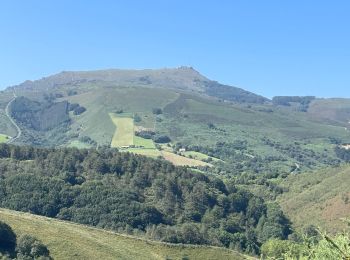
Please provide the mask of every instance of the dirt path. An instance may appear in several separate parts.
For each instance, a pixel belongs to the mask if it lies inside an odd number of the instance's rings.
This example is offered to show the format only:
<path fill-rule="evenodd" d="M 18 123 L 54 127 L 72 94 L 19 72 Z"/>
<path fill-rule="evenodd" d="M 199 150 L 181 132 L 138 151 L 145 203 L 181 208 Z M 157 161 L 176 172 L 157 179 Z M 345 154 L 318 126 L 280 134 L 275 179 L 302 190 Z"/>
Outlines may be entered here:
<path fill-rule="evenodd" d="M 9 109 L 11 105 L 15 100 L 17 97 L 15 93 L 13 91 L 13 98 L 7 105 L 5 109 L 5 111 L 6 115 L 11 122 L 15 127 L 17 131 L 17 135 L 14 137 L 8 140 L 7 143 L 11 143 L 13 142 L 21 136 L 22 132 L 20 128 L 11 116 L 9 110 Z"/>

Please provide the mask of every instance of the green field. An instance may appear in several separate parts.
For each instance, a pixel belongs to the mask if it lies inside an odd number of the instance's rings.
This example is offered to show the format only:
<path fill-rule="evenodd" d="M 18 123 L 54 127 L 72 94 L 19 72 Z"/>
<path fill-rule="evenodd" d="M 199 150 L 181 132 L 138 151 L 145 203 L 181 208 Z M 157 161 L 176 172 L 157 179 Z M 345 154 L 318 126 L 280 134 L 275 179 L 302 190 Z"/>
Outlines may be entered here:
<path fill-rule="evenodd" d="M 4 209 L 0 209 L 0 220 L 10 225 L 17 234 L 29 234 L 35 236 L 48 246 L 50 253 L 53 258 L 62 260 L 67 259 L 85 259 L 132 259 L 136 260 L 159 259 L 192 259 L 205 260 L 226 259 L 228 260 L 251 259 L 234 251 L 222 248 L 199 246 L 177 245 L 151 241 L 94 228 L 25 213 Z"/>
<path fill-rule="evenodd" d="M 116 130 L 113 136 L 111 144 L 111 147 L 116 147 L 129 146 L 134 144 L 134 123 L 133 118 L 125 117 L 120 117 L 115 114 L 111 113 L 109 114 L 110 116 L 112 121 L 115 125 L 116 126 Z"/>
<path fill-rule="evenodd" d="M 3 143 L 8 141 L 10 137 L 6 135 L 2 134 L 0 134 L 0 143 Z"/>
<path fill-rule="evenodd" d="M 160 151 L 156 149 L 152 149 L 136 148 L 127 148 L 129 149 L 124 149 L 120 151 L 130 152 L 133 153 L 150 157 L 155 158 L 159 157 L 157 156 L 162 156 L 161 152 Z"/>
<path fill-rule="evenodd" d="M 86 143 L 84 143 L 78 140 L 75 140 L 71 141 L 68 145 L 68 147 L 74 147 L 80 149 L 91 148 L 91 145 L 90 145 Z"/>
<path fill-rule="evenodd" d="M 155 145 L 152 139 L 146 139 L 138 136 L 134 136 L 134 145 L 138 147 L 142 147 L 148 149 L 156 149 Z"/>
<path fill-rule="evenodd" d="M 192 158 L 198 160 L 208 160 L 210 158 L 214 161 L 220 161 L 219 159 L 215 158 L 199 152 L 193 151 L 184 151 L 186 152 L 182 152 L 181 154 L 187 157 Z"/>
<path fill-rule="evenodd" d="M 165 159 L 171 162 L 175 165 L 180 166 L 188 166 L 192 167 L 203 166 L 207 166 L 211 167 L 212 165 L 208 163 L 204 162 L 200 160 L 188 158 L 171 152 L 166 151 L 162 151 L 162 154 Z"/>

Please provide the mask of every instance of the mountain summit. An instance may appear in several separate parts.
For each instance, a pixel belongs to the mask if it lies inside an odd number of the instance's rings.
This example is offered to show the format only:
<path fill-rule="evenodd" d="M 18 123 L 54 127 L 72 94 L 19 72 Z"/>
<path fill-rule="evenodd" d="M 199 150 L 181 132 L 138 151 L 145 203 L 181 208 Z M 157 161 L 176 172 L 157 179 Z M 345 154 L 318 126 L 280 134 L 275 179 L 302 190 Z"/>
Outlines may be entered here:
<path fill-rule="evenodd" d="M 246 102 L 251 103 L 263 103 L 269 101 L 268 99 L 240 88 L 221 84 L 207 78 L 191 67 L 182 66 L 177 68 L 149 69 L 136 70 L 122 69 L 113 69 L 90 71 L 64 71 L 60 73 L 34 81 L 26 81 L 13 88 L 31 89 L 39 91 L 54 87 L 55 88 L 65 85 L 77 85 L 83 83 L 94 83 L 107 84 L 121 86 L 141 86 L 163 88 L 171 89 L 204 95 L 219 98 L 223 100 L 232 101 L 242 103 Z"/>

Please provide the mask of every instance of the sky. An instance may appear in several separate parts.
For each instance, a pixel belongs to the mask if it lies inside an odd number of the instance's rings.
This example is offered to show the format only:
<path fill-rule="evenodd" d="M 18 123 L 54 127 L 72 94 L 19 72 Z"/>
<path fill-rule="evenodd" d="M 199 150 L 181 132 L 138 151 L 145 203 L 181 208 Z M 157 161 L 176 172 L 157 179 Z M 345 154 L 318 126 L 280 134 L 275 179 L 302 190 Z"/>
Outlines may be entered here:
<path fill-rule="evenodd" d="M 88 70 L 112 68 L 153 68 L 176 67 L 183 65 L 193 67 L 207 77 L 225 84 L 236 86 L 269 97 L 280 95 L 315 95 L 321 97 L 350 97 L 350 1 L 302 0 L 186 0 L 113 0 L 82 0 L 38 1 L 0 0 L 0 89 L 29 80 L 35 80 L 61 71 L 76 70 Z"/>

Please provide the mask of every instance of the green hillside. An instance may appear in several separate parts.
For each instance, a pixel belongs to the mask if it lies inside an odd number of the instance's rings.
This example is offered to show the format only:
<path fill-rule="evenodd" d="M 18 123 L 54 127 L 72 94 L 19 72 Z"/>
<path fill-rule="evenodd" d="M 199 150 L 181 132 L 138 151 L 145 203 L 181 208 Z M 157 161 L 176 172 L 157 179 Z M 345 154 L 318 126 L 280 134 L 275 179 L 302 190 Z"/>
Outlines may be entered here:
<path fill-rule="evenodd" d="M 181 67 L 174 69 L 146 70 L 109 70 L 85 72 L 64 72 L 32 82 L 27 81 L 0 94 L 0 108 L 5 106 L 13 98 L 12 91 L 18 95 L 17 101 L 29 99 L 36 107 L 51 108 L 29 113 L 13 113 L 23 132 L 21 138 L 15 140 L 17 144 L 44 146 L 62 146 L 91 147 L 110 146 L 114 135 L 119 131 L 111 119 L 110 114 L 128 115 L 135 118 L 135 129 L 147 129 L 170 138 L 171 153 L 182 154 L 178 151 L 183 148 L 190 152 L 203 153 L 202 160 L 215 166 L 215 171 L 223 175 L 233 175 L 237 173 L 262 174 L 288 174 L 296 170 L 307 171 L 341 163 L 334 153 L 334 149 L 337 144 L 350 142 L 349 130 L 344 125 L 350 115 L 348 107 L 349 100 L 313 99 L 311 103 L 279 105 L 247 91 L 221 85 L 206 78 L 192 68 Z M 15 136 L 11 122 L 5 117 L 0 117 L 0 133 Z M 67 101 L 70 106 L 82 107 L 87 110 L 78 114 L 60 109 Z M 161 155 L 161 151 L 154 150 L 148 154 L 146 150 L 129 150 L 154 157 Z M 162 112 L 158 114 L 153 113 L 155 108 Z M 15 101 L 21 109 L 25 105 Z M 211 157 L 219 159 L 213 163 Z M 199 161 L 196 165 L 207 165 Z M 279 102 L 283 101 L 283 97 L 279 97 Z M 50 113 L 61 116 L 50 116 Z M 132 136 L 131 132 L 125 134 Z"/>
<path fill-rule="evenodd" d="M 278 200 L 284 211 L 290 217 L 296 228 L 304 228 L 310 225 L 318 226 L 330 232 L 341 231 L 347 226 L 341 219 L 349 217 L 350 213 L 350 205 L 349 201 L 350 189 L 350 165 L 346 165 L 336 168 L 329 168 L 302 174 L 289 175 L 280 185 L 286 190 L 278 199 Z"/>
<path fill-rule="evenodd" d="M 201 246 L 179 245 L 170 244 L 151 241 L 94 228 L 89 227 L 72 223 L 20 212 L 4 209 L 0 209 L 0 220 L 10 225 L 16 233 L 21 234 L 25 233 L 35 236 L 48 246 L 52 257 L 55 259 L 117 259 L 138 259 L 142 260 L 149 259 L 196 259 L 201 260 L 228 259 L 252 259 L 234 251 L 222 248 Z"/>

